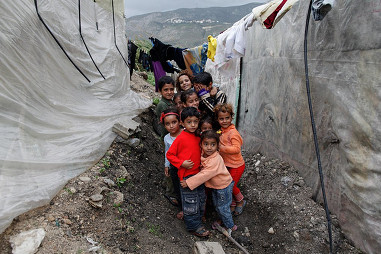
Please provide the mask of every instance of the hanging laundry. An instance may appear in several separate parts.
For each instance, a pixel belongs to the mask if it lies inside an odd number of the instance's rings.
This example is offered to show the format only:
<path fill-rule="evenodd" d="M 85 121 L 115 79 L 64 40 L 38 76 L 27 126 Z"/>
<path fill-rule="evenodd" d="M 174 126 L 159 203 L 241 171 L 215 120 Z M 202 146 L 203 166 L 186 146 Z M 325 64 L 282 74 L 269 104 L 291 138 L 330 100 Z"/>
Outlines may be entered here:
<path fill-rule="evenodd" d="M 151 64 L 151 59 L 150 55 L 145 52 L 142 49 L 141 51 L 140 49 L 139 54 L 138 62 L 141 63 L 143 68 L 147 71 L 153 71 L 152 62 Z"/>
<path fill-rule="evenodd" d="M 162 77 L 166 75 L 166 71 L 163 68 L 160 61 L 152 61 L 153 70 L 154 74 L 155 82 L 155 92 L 158 92 L 158 80 Z"/>
<path fill-rule="evenodd" d="M 208 45 L 209 44 L 205 43 L 203 45 L 192 48 L 186 49 L 182 51 L 183 56 L 186 68 L 187 69 L 193 73 L 193 75 L 197 74 L 204 71 L 204 67 L 207 60 Z"/>
<path fill-rule="evenodd" d="M 262 5 L 254 8 L 252 11 L 254 15 L 254 19 L 261 23 L 264 28 L 270 29 L 274 27 L 279 21 L 292 7 L 295 3 L 299 1 L 300 0 L 274 0 L 264 5 Z"/>
<path fill-rule="evenodd" d="M 128 61 L 130 73 L 130 78 L 132 77 L 133 71 L 135 67 L 135 63 L 137 50 L 138 47 L 130 40 L 128 40 Z"/>
<path fill-rule="evenodd" d="M 186 68 L 182 54 L 183 48 L 176 48 L 171 45 L 162 43 L 160 40 L 150 37 L 152 38 L 149 38 L 153 44 L 153 46 L 150 52 L 152 58 L 156 60 L 153 61 L 159 60 L 162 64 L 163 68 L 166 69 L 166 62 L 169 60 L 174 60 L 180 69 L 184 69 Z M 168 72 L 172 73 L 177 70 L 170 71 L 166 70 Z"/>
<path fill-rule="evenodd" d="M 216 52 L 217 43 L 217 39 L 216 38 L 212 38 L 214 37 L 210 35 L 208 37 L 208 46 L 207 57 L 213 61 L 214 61 L 214 57 Z"/>
<path fill-rule="evenodd" d="M 333 0 L 314 0 L 312 4 L 312 8 L 313 16 L 315 21 L 319 21 L 323 19 L 326 15 L 332 8 L 334 4 L 335 1 Z"/>

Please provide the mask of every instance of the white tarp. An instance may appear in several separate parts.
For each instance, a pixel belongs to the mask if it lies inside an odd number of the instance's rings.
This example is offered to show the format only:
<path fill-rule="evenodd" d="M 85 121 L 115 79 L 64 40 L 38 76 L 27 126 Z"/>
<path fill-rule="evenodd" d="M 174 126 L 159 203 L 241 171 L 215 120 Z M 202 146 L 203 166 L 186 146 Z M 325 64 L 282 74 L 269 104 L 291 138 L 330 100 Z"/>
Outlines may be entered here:
<path fill-rule="evenodd" d="M 311 17 L 308 41 L 309 73 L 313 106 L 319 142 L 327 196 L 330 210 L 338 216 L 342 228 L 348 237 L 355 242 L 356 246 L 369 253 L 379 253 L 381 248 L 381 102 L 381 4 L 379 0 L 355 0 L 350 1 L 338 0 L 333 8 L 322 21 L 316 22 Z M 243 137 L 245 149 L 253 152 L 258 151 L 286 160 L 295 165 L 320 200 L 321 194 L 306 94 L 303 55 L 303 44 L 305 24 L 309 1 L 299 1 L 272 30 L 264 30 L 257 21 L 248 31 L 246 53 L 242 60 L 242 75 L 240 108 L 238 127 Z"/>
<path fill-rule="evenodd" d="M 127 66 L 114 45 L 113 21 L 111 0 L 103 0 L 97 1 L 81 0 L 81 12 L 82 34 L 95 62 L 106 79 L 102 78 L 92 62 L 79 35 L 78 2 L 74 0 L 58 1 L 37 0 L 39 13 L 68 54 L 76 64 L 91 81 L 90 84 L 72 65 L 37 16 L 33 0 L 23 1 L 4 0 L 0 2 L 0 144 L 0 233 L 4 230 L 16 216 L 28 210 L 47 203 L 63 186 L 69 180 L 89 168 L 101 158 L 115 137 L 111 129 L 115 122 L 121 120 L 127 121 L 138 114 L 138 110 L 147 107 L 150 102 L 142 99 L 129 89 L 129 74 Z M 114 0 L 116 41 L 123 56 L 127 61 L 127 46 L 124 29 L 123 8 L 124 4 L 122 0 Z M 97 31 L 96 21 L 100 27 Z"/>

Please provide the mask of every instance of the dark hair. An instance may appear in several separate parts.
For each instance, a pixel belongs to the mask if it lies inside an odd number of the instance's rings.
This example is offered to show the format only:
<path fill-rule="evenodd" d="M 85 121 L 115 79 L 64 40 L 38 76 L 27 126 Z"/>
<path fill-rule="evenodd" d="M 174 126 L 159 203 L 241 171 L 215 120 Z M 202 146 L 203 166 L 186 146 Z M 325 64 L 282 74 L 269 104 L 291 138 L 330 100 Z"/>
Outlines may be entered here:
<path fill-rule="evenodd" d="M 171 107 L 167 109 L 166 109 L 162 112 L 163 118 L 161 115 L 160 118 L 161 121 L 164 125 L 164 120 L 166 116 L 163 115 L 170 113 L 174 113 L 169 115 L 175 115 L 178 120 L 180 121 L 180 118 L 177 108 Z"/>
<path fill-rule="evenodd" d="M 174 102 L 176 98 L 179 97 L 180 97 L 180 101 L 181 100 L 181 96 L 182 92 L 178 92 L 174 94 L 173 100 Z"/>
<path fill-rule="evenodd" d="M 207 130 L 209 131 L 202 132 L 201 137 L 200 143 L 205 139 L 215 139 L 218 147 L 219 143 L 219 137 L 220 137 L 216 132 L 212 130 Z"/>
<path fill-rule="evenodd" d="M 182 91 L 181 87 L 180 86 L 180 80 L 179 80 L 181 76 L 188 76 L 188 77 L 193 85 L 193 75 L 186 69 L 182 71 L 181 71 L 178 76 L 176 80 L 176 88 L 178 92 Z"/>
<path fill-rule="evenodd" d="M 159 91 L 161 91 L 165 84 L 172 84 L 175 88 L 175 83 L 173 79 L 169 76 L 165 76 L 161 77 L 158 81 L 158 87 Z"/>
<path fill-rule="evenodd" d="M 196 84 L 201 84 L 207 86 L 211 85 L 209 84 L 214 82 L 213 81 L 211 74 L 207 72 L 200 72 L 202 73 L 198 73 L 193 79 L 193 83 Z"/>
<path fill-rule="evenodd" d="M 201 128 L 201 127 L 204 123 L 208 123 L 212 125 L 212 127 L 214 127 L 214 123 L 213 119 L 210 115 L 206 115 L 204 116 L 200 119 L 199 126 L 200 130 Z"/>
<path fill-rule="evenodd" d="M 184 91 L 181 93 L 181 101 L 185 104 L 187 100 L 192 94 L 196 94 L 197 96 L 197 93 L 192 89 L 188 89 L 190 90 Z"/>
<path fill-rule="evenodd" d="M 192 107 L 186 107 L 182 110 L 181 115 L 181 121 L 183 121 L 184 122 L 186 118 L 190 117 L 195 116 L 198 118 L 200 118 L 200 113 L 196 108 Z"/>

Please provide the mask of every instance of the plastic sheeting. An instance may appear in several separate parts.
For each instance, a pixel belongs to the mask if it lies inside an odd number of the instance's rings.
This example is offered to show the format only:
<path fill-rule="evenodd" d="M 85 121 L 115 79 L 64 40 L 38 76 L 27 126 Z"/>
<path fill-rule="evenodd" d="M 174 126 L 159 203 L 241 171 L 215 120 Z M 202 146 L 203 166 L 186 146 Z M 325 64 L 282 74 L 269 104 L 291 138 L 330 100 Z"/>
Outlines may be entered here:
<path fill-rule="evenodd" d="M 78 1 L 37 1 L 40 14 L 68 54 L 91 82 L 87 81 L 70 62 L 38 18 L 33 1 L 15 1 L 8 0 L 0 2 L 0 131 L 0 233 L 4 230 L 16 216 L 28 210 L 48 203 L 67 181 L 81 173 L 96 163 L 104 154 L 115 137 L 111 129 L 115 122 L 122 120 L 127 121 L 138 114 L 138 110 L 149 106 L 150 102 L 143 99 L 129 89 L 129 70 L 114 44 L 114 31 L 111 0 L 91 1 L 93 0 L 81 0 L 81 17 L 83 37 L 95 62 L 106 79 L 103 79 L 92 62 L 79 35 L 78 14 Z M 127 59 L 127 42 L 125 38 L 122 0 L 114 0 L 116 41 L 124 58 Z"/>
<path fill-rule="evenodd" d="M 381 3 L 377 0 L 337 1 L 334 7 L 322 21 L 316 22 L 311 19 L 308 40 L 309 73 L 314 112 L 318 133 L 327 196 L 330 210 L 338 216 L 342 228 L 348 237 L 359 247 L 369 253 L 379 253 L 381 246 L 381 113 L 381 88 Z M 257 22 L 248 30 L 246 54 L 243 58 L 240 109 L 238 126 L 244 140 L 244 148 L 253 152 L 258 151 L 287 160 L 296 167 L 314 191 L 314 195 L 321 199 L 321 193 L 305 87 L 303 52 L 303 43 L 305 23 L 309 1 L 299 1 L 272 30 L 264 30 Z"/>

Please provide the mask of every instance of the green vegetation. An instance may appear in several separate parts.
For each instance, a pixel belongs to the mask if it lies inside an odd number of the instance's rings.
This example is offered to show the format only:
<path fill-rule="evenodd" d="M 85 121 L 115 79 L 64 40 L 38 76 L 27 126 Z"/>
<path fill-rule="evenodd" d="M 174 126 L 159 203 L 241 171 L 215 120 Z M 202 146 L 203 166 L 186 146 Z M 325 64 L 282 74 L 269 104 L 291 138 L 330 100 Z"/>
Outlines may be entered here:
<path fill-rule="evenodd" d="M 118 187 L 121 187 L 127 180 L 124 178 L 117 178 L 116 183 Z"/>

